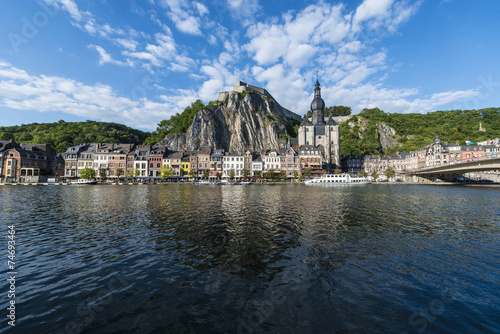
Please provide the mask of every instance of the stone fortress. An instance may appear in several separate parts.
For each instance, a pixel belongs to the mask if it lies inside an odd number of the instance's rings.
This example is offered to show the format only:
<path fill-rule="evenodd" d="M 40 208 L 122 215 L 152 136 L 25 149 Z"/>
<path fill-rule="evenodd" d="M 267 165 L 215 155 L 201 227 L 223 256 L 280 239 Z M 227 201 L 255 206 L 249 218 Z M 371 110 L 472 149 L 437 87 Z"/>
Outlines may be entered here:
<path fill-rule="evenodd" d="M 264 96 L 273 101 L 284 115 L 292 119 L 301 120 L 300 116 L 281 106 L 266 89 L 248 84 L 240 80 L 233 87 L 233 91 L 227 91 L 219 92 L 219 96 L 218 100 L 223 101 L 227 100 L 231 94 L 237 93 L 250 92 L 252 91 L 259 94 Z"/>

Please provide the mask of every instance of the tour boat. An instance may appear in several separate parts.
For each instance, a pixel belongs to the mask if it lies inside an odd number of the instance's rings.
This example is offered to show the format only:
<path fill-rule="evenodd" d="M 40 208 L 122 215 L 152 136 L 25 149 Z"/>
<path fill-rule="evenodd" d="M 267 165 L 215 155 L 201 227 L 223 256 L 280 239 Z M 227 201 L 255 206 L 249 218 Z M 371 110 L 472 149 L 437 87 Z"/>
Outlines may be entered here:
<path fill-rule="evenodd" d="M 197 182 L 196 181 L 195 185 L 211 185 L 212 182 L 205 180 L 201 180 Z"/>
<path fill-rule="evenodd" d="M 239 182 L 239 185 L 252 185 L 252 182 Z"/>
<path fill-rule="evenodd" d="M 97 184 L 97 182 L 96 180 L 86 179 L 76 179 L 78 180 L 69 181 L 70 185 L 90 185 Z"/>
<path fill-rule="evenodd" d="M 352 176 L 346 173 L 340 174 L 325 174 L 320 177 L 315 178 L 311 180 L 305 181 L 305 184 L 312 185 L 317 185 L 315 184 L 324 185 L 331 185 L 354 184 L 368 184 L 371 182 L 364 177 L 360 175 L 356 175 Z"/>

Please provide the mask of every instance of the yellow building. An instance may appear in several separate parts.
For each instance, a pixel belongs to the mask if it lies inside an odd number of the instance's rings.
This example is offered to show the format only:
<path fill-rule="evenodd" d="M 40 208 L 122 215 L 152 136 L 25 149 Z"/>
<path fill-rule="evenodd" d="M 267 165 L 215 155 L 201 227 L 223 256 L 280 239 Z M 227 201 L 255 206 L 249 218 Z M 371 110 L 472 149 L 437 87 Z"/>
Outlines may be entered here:
<path fill-rule="evenodd" d="M 183 158 L 181 162 L 181 170 L 182 176 L 188 176 L 191 170 L 191 165 L 189 159 L 190 158 Z"/>

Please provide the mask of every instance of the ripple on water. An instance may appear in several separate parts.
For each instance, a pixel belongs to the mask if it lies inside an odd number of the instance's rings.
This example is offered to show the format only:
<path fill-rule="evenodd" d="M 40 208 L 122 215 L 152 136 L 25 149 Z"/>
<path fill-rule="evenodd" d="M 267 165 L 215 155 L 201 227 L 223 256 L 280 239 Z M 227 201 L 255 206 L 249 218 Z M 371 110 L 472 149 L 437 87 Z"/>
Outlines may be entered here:
<path fill-rule="evenodd" d="M 497 332 L 500 300 L 498 293 L 500 192 L 495 189 L 420 186 L 308 187 L 302 185 L 202 187 L 175 185 L 120 187 L 0 187 L 0 201 L 3 223 L 16 225 L 17 238 L 19 325 L 28 332 L 65 332 L 66 325 L 84 333 L 132 332 L 136 333 L 225 332 L 329 333 L 334 332 L 417 332 L 425 324 L 430 332 Z M 419 313 L 422 308 L 435 310 L 430 319 Z"/>

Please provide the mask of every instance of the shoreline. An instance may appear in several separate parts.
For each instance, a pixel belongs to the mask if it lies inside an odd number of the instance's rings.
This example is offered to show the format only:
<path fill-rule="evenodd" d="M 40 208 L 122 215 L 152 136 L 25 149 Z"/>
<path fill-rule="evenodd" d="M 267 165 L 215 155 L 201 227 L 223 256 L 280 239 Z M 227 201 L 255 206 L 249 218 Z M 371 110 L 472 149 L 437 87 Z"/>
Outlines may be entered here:
<path fill-rule="evenodd" d="M 62 182 L 51 183 L 43 182 L 28 182 L 24 183 L 0 183 L 0 186 L 101 186 L 124 185 L 158 185 L 181 184 L 190 184 L 194 185 L 194 182 L 172 182 L 150 183 L 123 183 L 93 184 L 94 185 L 85 184 L 79 185 Z M 467 183 L 445 182 L 373 182 L 369 184 L 377 186 L 382 185 L 426 185 L 449 186 L 461 186 L 484 187 L 500 187 L 500 183 L 494 183 L 490 182 L 484 183 Z M 265 182 L 263 183 L 252 183 L 252 185 L 277 185 L 300 184 L 304 184 L 304 182 Z M 219 186 L 225 186 L 224 184 Z"/>

